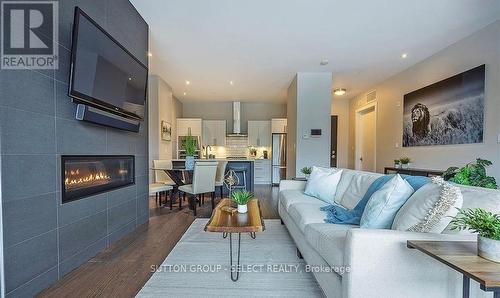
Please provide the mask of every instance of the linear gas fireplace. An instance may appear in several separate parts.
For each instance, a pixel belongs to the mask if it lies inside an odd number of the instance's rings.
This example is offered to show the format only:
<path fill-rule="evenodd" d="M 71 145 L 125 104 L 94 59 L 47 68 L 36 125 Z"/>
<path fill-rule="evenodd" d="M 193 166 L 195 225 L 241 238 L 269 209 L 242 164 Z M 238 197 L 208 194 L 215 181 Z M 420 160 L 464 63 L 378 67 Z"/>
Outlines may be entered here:
<path fill-rule="evenodd" d="M 100 193 L 127 186 L 135 183 L 135 157 L 131 155 L 107 155 L 99 156 L 89 155 L 85 156 L 79 155 L 63 155 L 61 158 L 62 180 L 62 203 L 69 202 Z"/>

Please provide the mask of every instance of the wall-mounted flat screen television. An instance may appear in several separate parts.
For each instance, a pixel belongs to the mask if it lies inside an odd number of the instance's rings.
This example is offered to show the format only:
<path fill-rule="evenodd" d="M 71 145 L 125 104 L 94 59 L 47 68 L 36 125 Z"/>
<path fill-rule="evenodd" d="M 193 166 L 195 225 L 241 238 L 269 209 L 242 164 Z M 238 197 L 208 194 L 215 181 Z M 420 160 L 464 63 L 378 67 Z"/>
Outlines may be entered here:
<path fill-rule="evenodd" d="M 69 95 L 77 102 L 109 111 L 122 116 L 135 119 L 142 119 L 144 115 L 146 96 L 148 68 L 135 57 L 116 40 L 78 7 L 75 8 L 72 44 Z"/>

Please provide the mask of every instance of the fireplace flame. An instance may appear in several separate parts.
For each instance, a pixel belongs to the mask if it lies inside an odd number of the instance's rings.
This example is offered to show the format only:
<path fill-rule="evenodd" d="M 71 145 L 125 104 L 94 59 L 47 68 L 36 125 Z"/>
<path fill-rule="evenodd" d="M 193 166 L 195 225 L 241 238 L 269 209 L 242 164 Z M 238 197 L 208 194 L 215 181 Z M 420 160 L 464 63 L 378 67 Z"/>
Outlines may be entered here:
<path fill-rule="evenodd" d="M 83 177 L 71 178 L 68 178 L 70 177 L 65 178 L 65 185 L 68 186 L 73 186 L 81 184 L 87 184 L 93 182 L 97 182 L 111 179 L 111 177 L 105 172 L 99 172 L 91 174 Z M 79 174 L 79 170 L 75 170 L 77 171 L 70 171 L 71 176 L 77 175 Z"/>

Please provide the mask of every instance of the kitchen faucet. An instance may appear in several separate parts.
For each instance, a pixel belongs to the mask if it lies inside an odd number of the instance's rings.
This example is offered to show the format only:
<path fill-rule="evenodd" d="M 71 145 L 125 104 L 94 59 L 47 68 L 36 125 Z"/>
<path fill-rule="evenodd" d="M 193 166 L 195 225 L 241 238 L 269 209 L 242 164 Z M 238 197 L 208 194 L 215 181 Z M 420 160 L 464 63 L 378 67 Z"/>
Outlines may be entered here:
<path fill-rule="evenodd" d="M 205 156 L 207 160 L 209 157 L 209 148 L 211 152 L 211 148 L 212 149 L 210 145 L 207 145 L 205 148 Z"/>

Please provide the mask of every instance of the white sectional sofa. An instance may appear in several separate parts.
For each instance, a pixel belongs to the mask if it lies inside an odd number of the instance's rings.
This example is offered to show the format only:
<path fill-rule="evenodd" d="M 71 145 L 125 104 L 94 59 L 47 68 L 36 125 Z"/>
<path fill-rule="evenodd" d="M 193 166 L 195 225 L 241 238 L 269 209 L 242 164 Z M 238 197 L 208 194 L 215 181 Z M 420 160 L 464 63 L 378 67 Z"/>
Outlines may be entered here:
<path fill-rule="evenodd" d="M 280 182 L 279 211 L 282 220 L 295 242 L 298 249 L 311 269 L 327 297 L 349 297 L 353 298 L 382 297 L 427 297 L 431 298 L 448 297 L 462 297 L 462 276 L 420 252 L 406 247 L 407 240 L 476 240 L 475 236 L 465 232 L 458 233 L 447 228 L 442 234 L 407 232 L 403 231 L 372 229 L 361 229 L 357 226 L 325 223 L 326 213 L 319 208 L 328 204 L 303 193 L 306 182 L 286 180 Z M 344 169 L 335 197 L 336 202 L 350 209 L 354 207 L 374 180 L 382 174 L 355 171 Z M 500 191 L 480 188 L 460 186 L 463 196 L 463 208 L 482 208 L 496 213 L 500 213 Z M 471 297 L 492 297 L 492 294 L 481 291 L 477 283 L 471 282 Z"/>

